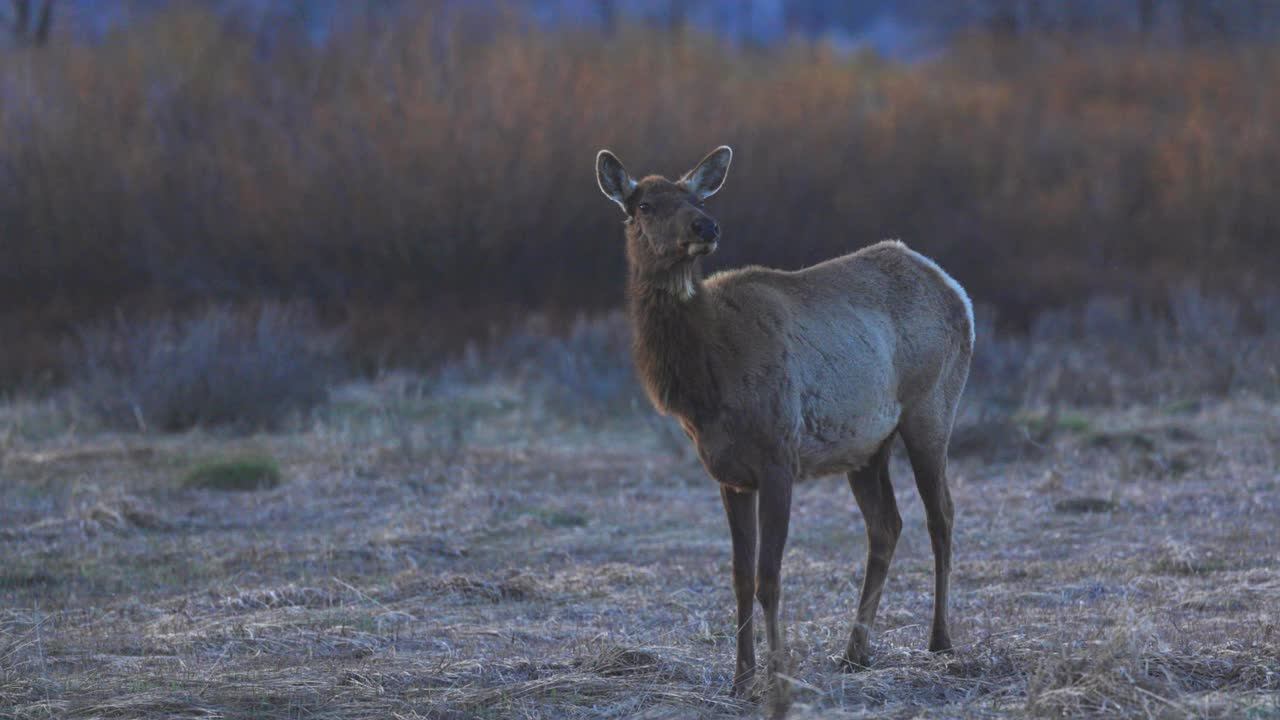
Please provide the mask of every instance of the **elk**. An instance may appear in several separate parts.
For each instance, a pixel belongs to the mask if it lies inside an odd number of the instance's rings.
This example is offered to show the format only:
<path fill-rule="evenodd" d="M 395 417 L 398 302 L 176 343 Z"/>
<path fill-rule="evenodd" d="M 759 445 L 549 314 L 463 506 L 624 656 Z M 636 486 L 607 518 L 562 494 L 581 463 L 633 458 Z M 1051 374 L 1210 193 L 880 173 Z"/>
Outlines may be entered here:
<path fill-rule="evenodd" d="M 842 662 L 848 670 L 868 666 L 871 630 L 902 523 L 889 475 L 890 447 L 896 434 L 902 437 L 923 503 L 935 561 L 935 592 L 929 649 L 938 653 L 952 649 L 947 616 L 953 506 L 946 479 L 947 449 L 957 407 L 966 382 L 975 336 L 971 303 L 963 289 L 934 262 L 897 241 L 885 241 L 795 272 L 749 266 L 703 278 L 699 260 L 717 249 L 721 230 L 703 203 L 722 188 L 733 156 L 730 147 L 720 146 L 676 182 L 657 175 L 634 180 L 615 155 L 604 149 L 596 157 L 597 180 L 601 191 L 623 209 L 629 274 L 628 301 L 634 332 L 633 355 L 639 376 L 656 410 L 676 417 L 695 445 L 701 462 L 720 488 L 732 540 L 732 577 L 737 606 L 735 696 L 748 693 L 755 673 L 754 600 L 763 608 L 769 649 L 768 668 L 774 692 L 786 694 L 775 675 L 785 669 L 784 631 L 780 621 L 781 569 L 794 482 L 801 477 L 845 473 L 866 525 L 868 552 L 858 608 Z"/>

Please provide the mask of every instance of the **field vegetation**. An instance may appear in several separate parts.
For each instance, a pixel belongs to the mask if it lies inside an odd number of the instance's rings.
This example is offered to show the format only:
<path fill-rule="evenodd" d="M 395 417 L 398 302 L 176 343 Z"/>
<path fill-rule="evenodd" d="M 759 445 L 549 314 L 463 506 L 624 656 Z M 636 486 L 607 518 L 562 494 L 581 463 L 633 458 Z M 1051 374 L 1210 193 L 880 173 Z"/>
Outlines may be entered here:
<path fill-rule="evenodd" d="M 1168 294 L 1187 288 L 1236 301 L 1244 328 L 1256 331 L 1264 317 L 1252 299 L 1275 291 L 1280 205 L 1273 200 L 1280 164 L 1280 52 L 1271 44 L 1120 42 L 1086 33 L 960 38 L 950 52 L 904 65 L 804 41 L 759 48 L 700 34 L 624 24 L 611 36 L 592 30 L 548 29 L 514 14 L 498 20 L 421 6 L 392 24 L 353 23 L 322 42 L 283 29 L 269 34 L 195 4 L 179 3 L 91 43 L 57 36 L 47 44 L 0 49 L 0 303 L 0 385 L 59 384 L 68 378 L 66 339 L 120 315 L 144 325 L 159 311 L 200 312 L 210 303 L 239 306 L 281 301 L 313 305 L 319 323 L 351 332 L 347 355 L 355 370 L 430 365 L 537 308 L 563 323 L 577 311 L 603 312 L 620 304 L 623 265 L 618 212 L 592 188 L 594 150 L 610 146 L 635 172 L 679 173 L 717 143 L 736 147 L 729 187 L 711 203 L 727 234 L 712 267 L 757 263 L 796 268 L 886 237 L 900 238 L 941 262 L 979 299 L 997 308 L 1001 327 L 1025 331 L 1043 309 L 1077 305 L 1100 293 L 1130 297 L 1154 313 L 1167 312 Z"/>

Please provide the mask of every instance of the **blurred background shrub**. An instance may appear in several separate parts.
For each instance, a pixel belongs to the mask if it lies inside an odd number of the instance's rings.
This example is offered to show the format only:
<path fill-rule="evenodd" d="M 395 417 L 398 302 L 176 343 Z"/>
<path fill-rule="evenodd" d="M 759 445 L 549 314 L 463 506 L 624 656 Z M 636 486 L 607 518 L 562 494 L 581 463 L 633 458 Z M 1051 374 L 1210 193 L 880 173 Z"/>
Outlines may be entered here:
<path fill-rule="evenodd" d="M 240 430 L 279 429 L 285 421 L 325 401 L 330 384 L 339 377 L 336 348 L 319 329 L 307 310 L 266 303 L 249 311 L 215 307 L 187 317 L 162 315 L 133 320 L 119 319 L 81 332 L 70 348 L 69 364 L 72 369 L 72 395 L 98 420 L 109 426 L 128 429 L 178 431 L 200 426 L 225 426 Z"/>
<path fill-rule="evenodd" d="M 1280 183 L 1280 49 L 1267 40 L 1280 14 L 1270 3 L 1056 2 L 629 2 L 68 2 L 42 36 L 37 27 L 44 3 L 27 3 L 25 33 L 10 12 L 11 36 L 0 52 L 0 388 L 120 383 L 125 393 L 90 392 L 107 417 L 175 427 L 211 419 L 171 399 L 201 392 L 181 377 L 259 367 L 262 388 L 285 393 L 285 407 L 306 407 L 318 390 L 296 384 L 299 367 L 326 367 L 300 334 L 305 326 L 344 333 L 342 366 L 365 373 L 393 366 L 438 366 L 473 342 L 493 361 L 544 368 L 556 387 L 576 387 L 602 407 L 625 405 L 635 388 L 598 358 L 626 356 L 624 339 L 575 316 L 606 313 L 622 304 L 624 274 L 620 214 L 595 190 L 591 160 L 599 147 L 613 148 L 635 173 L 679 174 L 717 143 L 734 145 L 736 162 L 728 186 L 711 204 L 727 235 L 709 269 L 755 263 L 795 268 L 893 236 L 936 258 L 988 308 L 985 326 L 1014 344 L 1061 326 L 1061 337 L 1126 337 L 1138 368 L 1154 352 L 1173 360 L 1192 337 L 1256 336 L 1273 327 Z M 1211 368 L 1202 384 L 1234 385 L 1241 358 L 1218 350 L 1185 362 Z M 239 357 L 220 370 L 192 365 L 205 347 L 234 345 Z M 280 317 L 275 302 L 309 309 L 303 327 Z M 550 344 L 529 347 L 532 329 L 557 329 Z M 85 355 L 69 358 L 64 347 L 78 336 Z"/>

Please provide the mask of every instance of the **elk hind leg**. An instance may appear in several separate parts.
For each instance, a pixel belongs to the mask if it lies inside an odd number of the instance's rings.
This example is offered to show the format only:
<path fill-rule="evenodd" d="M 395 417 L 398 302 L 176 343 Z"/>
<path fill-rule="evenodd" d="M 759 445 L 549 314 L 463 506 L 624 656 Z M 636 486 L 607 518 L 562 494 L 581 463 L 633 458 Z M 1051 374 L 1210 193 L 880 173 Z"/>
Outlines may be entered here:
<path fill-rule="evenodd" d="M 926 514 L 926 519 L 935 561 L 935 582 L 934 605 L 929 647 L 934 652 L 950 651 L 952 647 L 947 616 L 954 508 L 946 477 L 947 463 L 947 451 L 954 409 L 940 399 L 935 403 L 925 403 L 921 410 L 904 419 L 901 430 Z"/>
<path fill-rule="evenodd" d="M 848 481 L 864 519 L 868 544 L 868 551 L 856 618 L 842 662 L 846 669 L 868 668 L 870 659 L 870 636 L 890 564 L 902 527 L 902 523 L 889 474 L 889 459 L 893 436 L 891 435 L 863 468 L 848 473 Z"/>

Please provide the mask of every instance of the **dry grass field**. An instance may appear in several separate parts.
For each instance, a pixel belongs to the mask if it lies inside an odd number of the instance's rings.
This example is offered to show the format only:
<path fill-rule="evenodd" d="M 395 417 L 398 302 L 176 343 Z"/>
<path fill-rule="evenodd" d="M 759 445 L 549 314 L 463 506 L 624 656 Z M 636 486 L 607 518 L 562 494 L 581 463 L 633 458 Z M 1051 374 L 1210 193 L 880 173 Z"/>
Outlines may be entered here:
<path fill-rule="evenodd" d="M 96 429 L 53 401 L 10 400 L 0 410 L 0 711 L 5 718 L 457 718 L 738 717 L 758 710 L 728 695 L 733 656 L 729 542 L 716 488 L 674 435 L 643 406 L 592 422 L 565 418 L 516 384 L 500 382 L 433 384 L 414 375 L 338 386 L 325 407 L 287 430 L 246 436 L 199 430 L 166 436 Z M 958 515 L 953 599 L 955 654 L 938 658 L 925 651 L 932 564 L 922 510 L 902 456 L 891 467 L 906 522 L 878 623 L 873 670 L 842 674 L 830 658 L 844 647 L 866 549 L 862 523 L 843 478 L 822 478 L 799 486 L 784 572 L 784 608 L 794 660 L 795 718 L 1060 716 L 1264 718 L 1280 716 L 1280 417 L 1275 394 L 1242 390 L 1204 400 L 1010 415 L 998 421 L 970 411 L 957 431 L 951 474 Z"/>
<path fill-rule="evenodd" d="M 1280 44 L 1258 41 L 1172 43 L 1100 32 L 960 37 L 938 57 L 905 64 L 798 37 L 769 47 L 643 24 L 605 35 L 506 14 L 435 11 L 503 3 L 419 2 L 392 23 L 355 23 L 324 41 L 237 21 L 197 3 L 176 3 L 91 41 L 55 34 L 48 46 L 10 42 L 0 55 L 0 720 L 119 718 L 723 718 L 759 715 L 760 700 L 729 697 L 734 647 L 729 538 L 718 492 L 670 421 L 655 417 L 633 378 L 620 302 L 625 274 L 619 213 L 597 194 L 590 163 L 599 147 L 613 148 L 637 172 L 677 173 L 722 142 L 740 158 L 714 207 L 727 239 L 708 267 L 800 267 L 879 238 L 901 237 L 954 273 L 978 303 L 978 350 L 950 453 L 957 514 L 950 656 L 925 652 L 934 568 L 920 502 L 904 458 L 891 463 L 905 524 L 877 622 L 872 669 L 847 675 L 831 659 L 846 646 L 866 554 L 863 522 L 843 478 L 817 478 L 798 487 L 783 574 L 795 717 L 1280 718 L 1280 209 Z"/>

